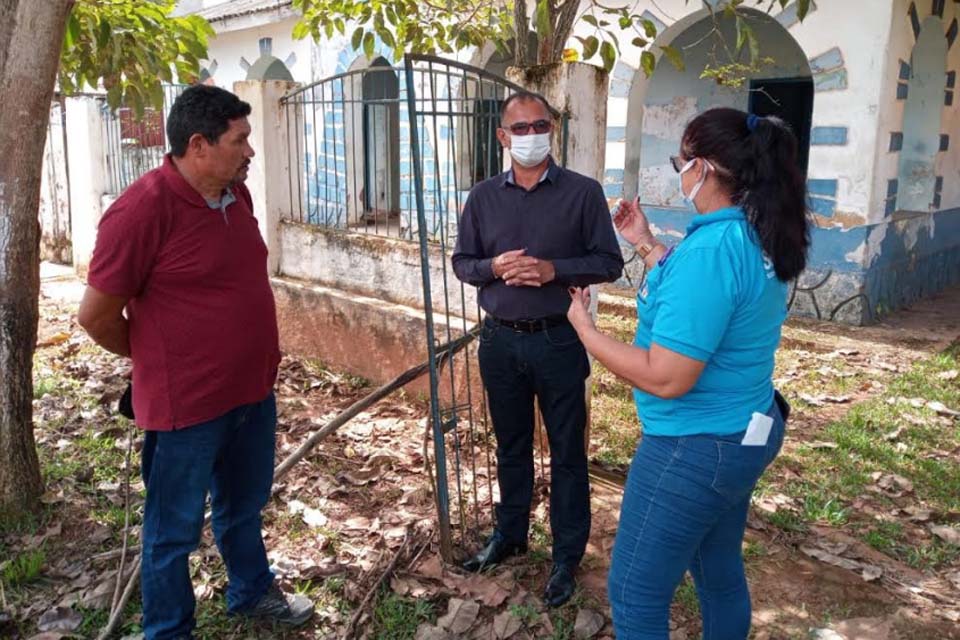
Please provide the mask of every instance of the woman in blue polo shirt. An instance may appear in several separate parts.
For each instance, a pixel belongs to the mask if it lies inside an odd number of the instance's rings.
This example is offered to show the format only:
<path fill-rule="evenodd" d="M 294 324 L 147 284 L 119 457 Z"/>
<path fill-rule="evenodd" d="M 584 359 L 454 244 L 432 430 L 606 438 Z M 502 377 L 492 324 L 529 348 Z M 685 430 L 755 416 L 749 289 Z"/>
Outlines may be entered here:
<path fill-rule="evenodd" d="M 646 283 L 637 295 L 639 321 L 634 345 L 626 345 L 598 331 L 588 313 L 588 291 L 573 289 L 569 317 L 588 352 L 612 372 L 631 383 L 644 434 L 629 473 L 609 576 L 609 594 L 617 640 L 668 640 L 671 597 L 686 570 L 692 572 L 703 618 L 703 640 L 739 640 L 749 634 L 751 609 L 741 550 L 752 489 L 782 447 L 786 405 L 773 389 L 774 356 L 786 315 L 787 284 L 804 270 L 809 242 L 804 179 L 797 165 L 796 139 L 783 122 L 728 108 L 710 109 L 691 121 L 683 134 L 679 156 L 670 159 L 679 176 L 680 194 L 698 210 L 683 241 L 670 251 L 656 241 L 637 203 L 622 203 L 614 221 L 622 236 L 633 244 L 649 269 Z"/>

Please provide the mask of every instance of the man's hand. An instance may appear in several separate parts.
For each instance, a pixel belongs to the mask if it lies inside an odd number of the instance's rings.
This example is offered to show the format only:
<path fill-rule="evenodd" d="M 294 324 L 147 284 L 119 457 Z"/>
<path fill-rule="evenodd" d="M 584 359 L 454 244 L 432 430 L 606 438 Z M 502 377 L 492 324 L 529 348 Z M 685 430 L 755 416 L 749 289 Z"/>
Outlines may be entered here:
<path fill-rule="evenodd" d="M 502 278 L 507 286 L 526 286 L 539 287 L 554 280 L 556 276 L 554 265 L 551 261 L 528 257 L 522 263 L 518 263 L 505 272 Z"/>
<path fill-rule="evenodd" d="M 515 266 L 528 264 L 531 258 L 524 256 L 526 249 L 518 249 L 505 252 L 495 257 L 491 264 L 494 276 L 502 279 L 507 271 Z"/>

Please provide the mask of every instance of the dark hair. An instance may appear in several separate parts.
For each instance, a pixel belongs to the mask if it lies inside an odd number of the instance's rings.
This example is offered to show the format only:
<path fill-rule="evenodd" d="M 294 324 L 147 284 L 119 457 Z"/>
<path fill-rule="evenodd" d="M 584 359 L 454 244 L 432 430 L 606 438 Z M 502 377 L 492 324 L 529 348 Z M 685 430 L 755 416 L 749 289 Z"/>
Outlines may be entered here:
<path fill-rule="evenodd" d="M 745 112 L 730 108 L 712 108 L 695 117 L 687 126 L 682 139 L 681 152 L 686 159 L 698 157 L 711 161 L 716 167 L 716 177 L 727 190 L 735 203 L 743 207 L 763 250 L 773 263 L 777 277 L 784 283 L 795 278 L 805 269 L 810 240 L 809 221 L 807 216 L 805 179 L 797 161 L 797 140 L 787 124 L 776 117 L 751 117 Z"/>
<path fill-rule="evenodd" d="M 252 106 L 238 98 L 235 94 L 218 87 L 202 85 L 196 85 L 188 88 L 176 99 L 167 117 L 166 130 L 172 154 L 176 157 L 183 157 L 186 152 L 189 139 L 195 134 L 201 134 L 211 144 L 216 144 L 221 135 L 228 130 L 230 121 L 250 115 Z"/>
<path fill-rule="evenodd" d="M 502 123 L 505 116 L 510 105 L 516 102 L 526 102 L 533 101 L 541 103 L 544 108 L 552 119 L 555 114 L 553 109 L 542 95 L 528 91 L 517 91 L 506 98 L 502 104 L 500 113 Z"/>

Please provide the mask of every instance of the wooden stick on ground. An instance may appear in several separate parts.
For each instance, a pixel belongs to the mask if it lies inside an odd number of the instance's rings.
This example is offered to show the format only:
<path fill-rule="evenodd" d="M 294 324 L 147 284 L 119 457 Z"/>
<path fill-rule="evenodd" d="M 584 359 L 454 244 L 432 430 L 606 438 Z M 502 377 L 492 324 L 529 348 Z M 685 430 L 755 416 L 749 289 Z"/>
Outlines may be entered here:
<path fill-rule="evenodd" d="M 286 475 L 293 466 L 300 461 L 324 439 L 369 407 L 406 385 L 427 373 L 431 365 L 428 360 L 398 375 L 394 380 L 378 388 L 346 409 L 329 423 L 308 438 L 302 445 L 275 468 L 274 475 L 274 482 Z M 116 610 L 112 611 L 107 625 L 97 639 L 104 640 L 112 633 L 119 621 L 121 613 L 126 604 L 139 577 L 141 558 L 138 554 L 135 566 Z M 437 348 L 437 368 L 441 367 L 479 335 L 480 325 L 477 325 L 466 334 Z M 210 513 L 205 516 L 204 527 L 210 523 Z M 118 582 L 122 577 L 118 574 Z"/>
<path fill-rule="evenodd" d="M 353 636 L 353 630 L 356 626 L 370 602 L 383 583 L 389 579 L 408 546 L 410 541 L 410 531 L 408 530 L 402 544 L 384 571 L 376 581 L 372 584 L 342 633 L 341 640 L 350 640 Z"/>

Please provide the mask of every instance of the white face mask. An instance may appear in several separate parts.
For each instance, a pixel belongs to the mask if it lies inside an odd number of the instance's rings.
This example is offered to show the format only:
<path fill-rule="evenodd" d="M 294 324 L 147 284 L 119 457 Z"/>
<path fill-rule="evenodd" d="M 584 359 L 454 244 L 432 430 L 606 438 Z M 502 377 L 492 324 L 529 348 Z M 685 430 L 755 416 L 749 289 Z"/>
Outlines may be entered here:
<path fill-rule="evenodd" d="M 691 204 L 696 208 L 695 198 L 705 182 L 707 175 L 707 170 L 713 169 L 712 165 L 707 160 L 702 160 L 705 167 L 703 174 L 695 184 L 688 196 L 684 191 L 683 186 L 683 174 L 692 168 L 697 158 L 693 158 L 683 166 L 678 175 L 678 183 L 680 194 L 685 202 Z"/>
<path fill-rule="evenodd" d="M 544 133 L 542 134 L 533 134 L 520 136 L 514 135 L 510 136 L 511 144 L 510 149 L 510 153 L 514 161 L 518 164 L 524 167 L 533 167 L 539 164 L 546 159 L 550 152 L 550 133 Z"/>

